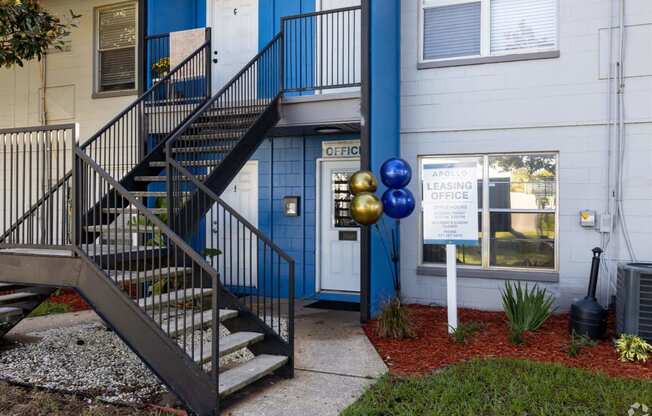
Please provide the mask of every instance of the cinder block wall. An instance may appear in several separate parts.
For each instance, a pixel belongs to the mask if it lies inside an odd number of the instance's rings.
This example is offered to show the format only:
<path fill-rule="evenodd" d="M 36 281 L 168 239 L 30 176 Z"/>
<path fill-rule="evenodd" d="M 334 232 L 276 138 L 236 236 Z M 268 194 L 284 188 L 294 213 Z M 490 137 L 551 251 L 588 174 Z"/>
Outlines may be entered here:
<path fill-rule="evenodd" d="M 591 257 L 591 248 L 600 244 L 600 233 L 580 227 L 578 219 L 580 209 L 589 208 L 603 213 L 607 205 L 608 65 L 607 29 L 610 25 L 610 0 L 560 0 L 560 58 L 553 59 L 417 70 L 417 1 L 401 1 L 402 68 L 401 73 L 401 155 L 416 168 L 418 155 L 508 152 L 559 151 L 559 283 L 543 284 L 557 296 L 561 310 L 568 308 L 570 303 L 585 294 Z M 624 207 L 638 261 L 652 261 L 652 74 L 652 60 L 647 42 L 641 41 L 652 35 L 652 3 L 646 0 L 629 0 L 627 4 L 626 21 L 629 40 L 626 61 L 626 141 Z M 415 214 L 401 223 L 403 296 L 410 302 L 444 304 L 446 300 L 446 278 L 420 274 L 417 270 L 419 217 Z M 485 309 L 501 309 L 499 289 L 505 283 L 501 279 L 459 278 L 459 298 L 461 306 Z M 619 235 L 613 235 L 608 256 L 612 284 L 617 262 L 629 258 Z M 608 278 L 602 269 L 601 294 L 606 301 Z M 418 194 L 418 181 L 412 181 L 412 191 Z"/>

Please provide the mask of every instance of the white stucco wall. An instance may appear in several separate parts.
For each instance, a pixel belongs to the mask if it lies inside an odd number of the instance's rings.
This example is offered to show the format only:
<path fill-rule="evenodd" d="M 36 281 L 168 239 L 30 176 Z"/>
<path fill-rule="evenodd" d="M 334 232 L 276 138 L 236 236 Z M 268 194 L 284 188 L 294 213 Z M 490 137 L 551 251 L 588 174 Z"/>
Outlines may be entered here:
<path fill-rule="evenodd" d="M 552 59 L 417 70 L 417 0 L 402 0 L 401 31 L 401 155 L 416 168 L 418 155 L 508 152 L 559 151 L 559 283 L 542 284 L 557 295 L 562 309 L 586 292 L 592 247 L 600 245 L 600 233 L 580 227 L 578 219 L 580 209 L 587 208 L 604 212 L 607 206 L 608 102 L 608 60 L 607 29 L 610 25 L 610 0 L 560 0 L 560 58 Z M 626 14 L 628 33 L 626 96 L 626 137 L 627 145 L 624 174 L 624 208 L 638 261 L 652 261 L 652 45 L 652 5 L 649 0 L 628 0 Z M 403 296 L 410 302 L 446 304 L 446 278 L 417 273 L 419 242 L 417 238 L 420 217 L 414 215 L 402 222 L 401 239 Z M 504 285 L 503 279 L 459 278 L 459 303 L 467 308 L 501 309 L 499 289 Z M 612 273 L 618 260 L 628 260 L 619 236 L 614 236 L 607 252 Z M 416 196 L 419 184 L 415 179 L 410 186 Z M 601 292 L 605 301 L 608 284 L 603 284 Z"/>
<path fill-rule="evenodd" d="M 87 139 L 114 116 L 136 98 L 135 95 L 107 98 L 92 98 L 93 68 L 93 33 L 94 7 L 114 4 L 120 1 L 102 0 L 47 0 L 42 3 L 48 9 L 61 16 L 68 16 L 68 9 L 82 15 L 78 22 L 78 28 L 72 28 L 72 34 L 65 40 L 70 41 L 70 52 L 54 52 L 47 57 L 47 77 L 46 100 L 48 116 L 48 124 L 58 124 L 76 122 L 80 124 L 80 141 Z M 24 68 L 0 69 L 0 128 L 34 126 L 42 124 L 40 115 L 42 90 L 41 63 L 35 61 L 26 64 Z"/>

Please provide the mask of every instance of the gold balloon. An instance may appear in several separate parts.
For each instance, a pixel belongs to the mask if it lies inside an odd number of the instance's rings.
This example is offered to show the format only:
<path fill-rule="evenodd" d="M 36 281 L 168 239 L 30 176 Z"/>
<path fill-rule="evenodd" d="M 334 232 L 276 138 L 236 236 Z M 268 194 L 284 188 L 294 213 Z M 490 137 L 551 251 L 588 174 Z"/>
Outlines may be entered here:
<path fill-rule="evenodd" d="M 367 192 L 362 192 L 355 196 L 351 202 L 350 211 L 351 211 L 351 215 L 355 221 L 362 225 L 368 225 L 375 224 L 379 219 L 383 213 L 383 208 L 382 203 L 378 197 L 375 194 Z"/>
<path fill-rule="evenodd" d="M 364 170 L 355 173 L 350 177 L 349 182 L 350 191 L 355 195 L 357 195 L 363 192 L 375 192 L 377 188 L 377 182 L 372 172 Z"/>

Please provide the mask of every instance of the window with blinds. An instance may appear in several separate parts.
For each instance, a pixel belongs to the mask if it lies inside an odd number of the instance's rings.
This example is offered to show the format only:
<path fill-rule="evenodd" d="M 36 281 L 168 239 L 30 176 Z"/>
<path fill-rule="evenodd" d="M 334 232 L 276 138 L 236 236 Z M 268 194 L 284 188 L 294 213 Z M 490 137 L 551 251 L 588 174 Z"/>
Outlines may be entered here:
<path fill-rule="evenodd" d="M 538 49 L 551 49 L 556 47 L 557 41 L 557 0 L 491 0 L 491 54 L 510 53 L 523 50 Z"/>
<path fill-rule="evenodd" d="M 97 57 L 96 69 L 97 73 L 97 92 L 112 92 L 136 89 L 136 44 L 137 40 L 136 19 L 136 4 L 131 2 L 97 9 L 96 19 Z"/>
<path fill-rule="evenodd" d="M 460 58 L 494 56 L 557 49 L 558 0 L 421 0 L 421 60 L 430 61 Z"/>
<path fill-rule="evenodd" d="M 480 55 L 481 51 L 481 2 L 449 5 L 440 7 L 424 8 L 424 26 L 423 55 L 426 60 L 440 59 L 467 56 Z"/>

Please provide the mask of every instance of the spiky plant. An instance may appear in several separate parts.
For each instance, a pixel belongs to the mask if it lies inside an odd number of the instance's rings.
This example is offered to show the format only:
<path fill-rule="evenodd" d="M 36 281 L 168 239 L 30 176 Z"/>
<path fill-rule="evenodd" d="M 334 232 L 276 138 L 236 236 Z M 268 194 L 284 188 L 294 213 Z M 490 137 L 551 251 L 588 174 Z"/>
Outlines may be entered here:
<path fill-rule="evenodd" d="M 516 344 L 520 344 L 524 342 L 523 334 L 528 331 L 537 331 L 541 326 L 551 315 L 554 301 L 553 297 L 549 295 L 545 289 L 539 288 L 536 284 L 530 289 L 526 283 L 523 287 L 520 283 L 513 284 L 508 281 L 505 284 L 505 288 L 501 291 L 503 307 L 508 319 L 508 323 L 510 331 L 510 341 Z"/>
<path fill-rule="evenodd" d="M 411 314 L 406 308 L 402 306 L 400 299 L 395 297 L 386 302 L 381 314 L 378 319 L 378 325 L 377 329 L 379 337 L 394 339 L 414 338 L 416 336 L 411 319 Z"/>

